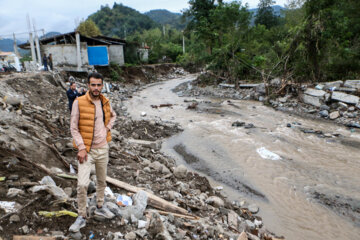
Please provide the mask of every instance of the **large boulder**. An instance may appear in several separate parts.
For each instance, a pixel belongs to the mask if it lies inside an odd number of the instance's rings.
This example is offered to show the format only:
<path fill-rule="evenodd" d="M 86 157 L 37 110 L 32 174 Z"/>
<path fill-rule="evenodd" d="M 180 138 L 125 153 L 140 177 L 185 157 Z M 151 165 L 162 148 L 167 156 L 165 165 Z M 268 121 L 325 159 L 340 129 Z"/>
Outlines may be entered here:
<path fill-rule="evenodd" d="M 318 97 L 310 96 L 312 95 L 303 94 L 302 97 L 303 102 L 307 104 L 314 105 L 312 106 L 320 107 L 322 104 L 322 102 L 320 98 Z"/>
<path fill-rule="evenodd" d="M 344 84 L 345 87 L 360 89 L 360 80 L 346 80 Z"/>
<path fill-rule="evenodd" d="M 325 87 L 323 88 L 326 90 L 331 88 L 334 87 L 338 88 L 343 85 L 343 81 L 339 80 L 338 81 L 330 82 L 328 82 L 324 83 Z"/>
<path fill-rule="evenodd" d="M 306 95 L 308 95 L 321 98 L 325 96 L 326 92 L 322 90 L 312 89 L 313 88 L 308 88 L 305 92 Z"/>
<path fill-rule="evenodd" d="M 331 98 L 333 100 L 337 101 L 342 102 L 353 105 L 357 105 L 359 102 L 359 97 L 352 95 L 340 92 L 333 92 Z"/>

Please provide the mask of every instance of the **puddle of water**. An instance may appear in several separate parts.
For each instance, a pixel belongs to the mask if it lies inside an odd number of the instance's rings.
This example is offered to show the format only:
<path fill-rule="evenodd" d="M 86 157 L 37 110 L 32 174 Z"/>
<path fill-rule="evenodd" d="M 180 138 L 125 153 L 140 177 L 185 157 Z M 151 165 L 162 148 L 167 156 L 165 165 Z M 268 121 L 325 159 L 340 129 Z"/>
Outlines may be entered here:
<path fill-rule="evenodd" d="M 189 104 L 170 90 L 194 77 L 190 76 L 186 78 L 172 80 L 143 90 L 126 103 L 129 112 L 134 119 L 140 119 L 141 112 L 147 112 L 147 119 L 157 118 L 179 122 L 185 131 L 165 141 L 162 148 L 163 152 L 197 171 L 209 176 L 216 186 L 221 185 L 230 199 L 246 199 L 250 202 L 254 202 L 260 206 L 260 215 L 268 229 L 289 239 L 357 239 L 360 234 L 359 224 L 360 220 L 360 169 L 359 154 L 360 134 L 351 132 L 344 128 L 328 123 L 306 119 L 275 111 L 257 102 L 245 101 L 231 101 L 231 103 L 217 99 L 198 99 L 199 101 L 206 100 L 197 110 L 185 110 Z M 341 137 L 321 138 L 314 134 L 307 134 L 296 128 L 287 128 L 287 123 L 300 122 L 302 127 L 321 131 L 325 133 L 339 133 Z M 233 127 L 235 121 L 255 124 L 255 128 Z M 164 103 L 176 104 L 171 108 L 153 109 L 149 105 L 159 105 Z M 272 161 L 263 157 L 277 160 L 281 157 L 282 161 Z"/>

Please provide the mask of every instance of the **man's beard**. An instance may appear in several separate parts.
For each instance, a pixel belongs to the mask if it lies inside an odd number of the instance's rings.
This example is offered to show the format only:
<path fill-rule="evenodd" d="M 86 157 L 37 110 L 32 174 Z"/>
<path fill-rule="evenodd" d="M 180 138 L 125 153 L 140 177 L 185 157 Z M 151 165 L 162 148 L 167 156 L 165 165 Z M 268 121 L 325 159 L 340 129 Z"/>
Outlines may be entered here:
<path fill-rule="evenodd" d="M 89 91 L 89 93 L 90 93 L 92 97 L 96 98 L 99 97 L 100 93 L 101 92 L 97 92 L 97 95 L 95 95 L 93 91 Z"/>

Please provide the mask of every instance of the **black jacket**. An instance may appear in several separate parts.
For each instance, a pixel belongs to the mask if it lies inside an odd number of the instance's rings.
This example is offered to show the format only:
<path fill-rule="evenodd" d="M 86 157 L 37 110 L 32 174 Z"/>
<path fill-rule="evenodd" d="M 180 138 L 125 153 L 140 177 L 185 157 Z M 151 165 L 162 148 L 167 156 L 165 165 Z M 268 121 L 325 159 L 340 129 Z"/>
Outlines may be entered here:
<path fill-rule="evenodd" d="M 80 96 L 84 95 L 84 93 L 80 93 L 76 90 L 74 90 L 68 89 L 66 93 L 69 101 L 69 109 L 71 113 L 73 103 L 76 98 Z"/>

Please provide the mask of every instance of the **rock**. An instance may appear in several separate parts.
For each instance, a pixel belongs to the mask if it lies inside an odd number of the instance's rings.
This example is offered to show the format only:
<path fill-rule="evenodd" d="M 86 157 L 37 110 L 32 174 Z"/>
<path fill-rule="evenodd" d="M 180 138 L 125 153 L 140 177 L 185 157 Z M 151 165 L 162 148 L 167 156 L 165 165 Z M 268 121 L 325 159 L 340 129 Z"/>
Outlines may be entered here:
<path fill-rule="evenodd" d="M 311 96 L 315 97 L 322 98 L 325 96 L 326 92 L 322 90 L 312 89 L 313 88 L 308 88 L 304 93 Z"/>
<path fill-rule="evenodd" d="M 137 219 L 141 219 L 146 208 L 148 199 L 147 194 L 145 191 L 138 191 L 133 197 L 133 204 L 132 206 L 128 206 L 123 208 L 119 208 L 119 212 L 115 215 L 120 216 L 121 216 L 125 219 L 130 221 L 131 215 L 134 215 Z"/>
<path fill-rule="evenodd" d="M 10 188 L 7 193 L 7 197 L 12 198 L 18 196 L 19 194 L 24 195 L 25 193 L 23 190 L 15 188 Z"/>
<path fill-rule="evenodd" d="M 158 172 L 162 172 L 165 167 L 166 169 L 166 166 L 165 166 L 159 162 L 157 161 L 153 162 L 149 165 L 149 167 L 154 169 Z M 168 172 L 170 172 L 169 169 Z"/>
<path fill-rule="evenodd" d="M 278 101 L 282 103 L 286 103 L 288 101 L 288 97 L 281 97 L 283 98 L 279 98 Z"/>
<path fill-rule="evenodd" d="M 19 176 L 17 175 L 11 175 L 6 179 L 11 180 L 18 180 L 19 178 Z"/>
<path fill-rule="evenodd" d="M 248 233 L 248 239 L 251 240 L 260 240 L 260 238 L 255 235 L 254 235 L 250 233 Z"/>
<path fill-rule="evenodd" d="M 138 223 L 138 229 L 145 228 L 147 224 L 147 221 L 141 220 L 139 220 Z"/>
<path fill-rule="evenodd" d="M 60 188 L 56 186 L 44 185 L 39 185 L 41 186 L 36 186 L 29 188 L 30 192 L 35 193 L 39 191 L 46 191 L 55 197 L 56 199 L 61 200 L 66 200 L 69 198 L 67 194 Z"/>
<path fill-rule="evenodd" d="M 144 117 L 148 114 L 146 112 L 141 112 L 141 117 Z"/>
<path fill-rule="evenodd" d="M 174 176 L 178 178 L 185 178 L 187 174 L 187 170 L 186 166 L 182 165 L 177 166 L 174 170 Z"/>
<path fill-rule="evenodd" d="M 332 120 L 337 119 L 340 115 L 339 111 L 333 111 L 335 112 L 331 112 L 330 115 L 330 119 Z"/>
<path fill-rule="evenodd" d="M 138 235 L 141 239 L 145 239 L 144 238 L 148 233 L 146 229 L 143 229 L 135 231 L 136 235 Z"/>
<path fill-rule="evenodd" d="M 346 111 L 348 109 L 348 105 L 347 104 L 342 102 L 338 102 L 338 107 L 341 111 L 342 110 Z"/>
<path fill-rule="evenodd" d="M 237 229 L 238 223 L 238 214 L 232 210 L 230 210 L 228 214 L 228 225 L 236 229 Z"/>
<path fill-rule="evenodd" d="M 155 150 L 159 150 L 161 147 L 161 142 L 159 141 L 149 141 L 134 139 L 128 139 L 129 143 L 141 145 L 145 147 L 150 148 Z"/>
<path fill-rule="evenodd" d="M 25 235 L 28 234 L 30 232 L 29 227 L 26 225 L 24 225 L 21 229 L 24 235 L 25 233 Z"/>
<path fill-rule="evenodd" d="M 136 238 L 136 234 L 133 232 L 129 232 L 131 233 L 127 233 L 125 236 L 125 239 L 128 240 L 135 240 Z"/>
<path fill-rule="evenodd" d="M 73 190 L 71 187 L 66 187 L 65 189 L 64 187 L 64 192 L 70 197 L 71 197 Z"/>
<path fill-rule="evenodd" d="M 22 102 L 20 98 L 16 97 L 9 96 L 5 96 L 3 100 L 4 100 L 4 102 L 10 105 L 15 106 L 20 106 L 18 105 L 22 104 Z"/>
<path fill-rule="evenodd" d="M 255 85 L 255 90 L 257 93 L 264 94 L 266 93 L 265 84 L 263 83 L 258 84 L 256 87 Z"/>
<path fill-rule="evenodd" d="M 149 234 L 153 237 L 154 237 L 158 234 L 163 232 L 164 230 L 164 226 L 160 216 L 159 213 L 158 213 L 154 211 L 154 212 L 151 213 L 149 226 L 148 229 L 147 228 Z"/>
<path fill-rule="evenodd" d="M 131 223 L 135 224 L 139 221 L 138 220 L 132 213 L 130 219 Z"/>
<path fill-rule="evenodd" d="M 355 107 L 353 106 L 352 106 L 348 108 L 348 111 L 352 112 L 355 111 Z"/>
<path fill-rule="evenodd" d="M 324 118 L 328 117 L 329 116 L 329 112 L 327 110 L 323 110 L 319 112 L 319 115 Z"/>
<path fill-rule="evenodd" d="M 206 200 L 206 204 L 207 203 L 213 206 L 218 207 L 223 207 L 224 205 L 224 201 L 220 198 L 216 196 L 212 196 L 210 197 Z"/>
<path fill-rule="evenodd" d="M 339 88 L 342 84 L 343 86 L 343 81 L 339 80 L 340 81 L 336 81 L 323 83 L 325 85 L 324 89 L 327 90 L 333 87 Z"/>
<path fill-rule="evenodd" d="M 359 102 L 359 97 L 340 92 L 333 92 L 331 98 L 333 100 L 337 101 L 342 102 L 353 105 L 357 105 Z"/>
<path fill-rule="evenodd" d="M 360 89 L 360 80 L 346 80 L 344 84 L 345 87 L 356 88 L 356 89 Z"/>
<path fill-rule="evenodd" d="M 247 234 L 243 231 L 238 237 L 237 240 L 248 240 Z"/>
<path fill-rule="evenodd" d="M 329 111 L 330 109 L 330 107 L 326 105 L 321 105 L 320 108 L 320 110 L 325 110 Z"/>
<path fill-rule="evenodd" d="M 254 223 L 256 226 L 256 227 L 260 228 L 258 227 L 262 226 L 262 221 L 256 219 L 255 218 Z"/>
<path fill-rule="evenodd" d="M 71 231 L 69 235 L 70 239 L 78 240 L 81 240 L 82 239 L 82 235 L 80 231 L 74 233 L 72 232 Z"/>
<path fill-rule="evenodd" d="M 320 90 L 321 90 L 325 87 L 324 86 L 323 84 L 319 84 L 315 86 L 315 89 Z"/>
<path fill-rule="evenodd" d="M 179 193 L 174 191 L 168 191 L 168 197 L 170 201 L 172 201 L 176 199 L 176 198 L 180 198 L 183 196 Z"/>
<path fill-rule="evenodd" d="M 247 226 L 251 229 L 255 229 L 256 227 L 256 226 L 252 221 L 248 220 L 245 221 L 245 222 Z"/>
<path fill-rule="evenodd" d="M 259 207 L 258 206 L 254 204 L 250 204 L 248 207 L 249 211 L 254 214 L 258 213 L 259 209 Z"/>
<path fill-rule="evenodd" d="M 320 100 L 320 98 L 312 96 L 305 94 L 303 94 L 302 97 L 302 101 L 307 104 L 314 105 L 312 106 L 320 107 L 322 104 Z"/>
<path fill-rule="evenodd" d="M 61 142 L 57 142 L 56 144 L 55 142 L 55 147 L 56 147 L 58 151 L 62 152 L 64 148 L 63 147 L 62 143 Z"/>
<path fill-rule="evenodd" d="M 16 214 L 12 215 L 11 215 L 9 220 L 10 222 L 11 223 L 15 223 L 20 222 L 20 217 Z"/>
<path fill-rule="evenodd" d="M 87 193 L 90 194 L 96 192 L 96 186 L 94 182 L 92 181 L 91 180 L 88 186 Z"/>

